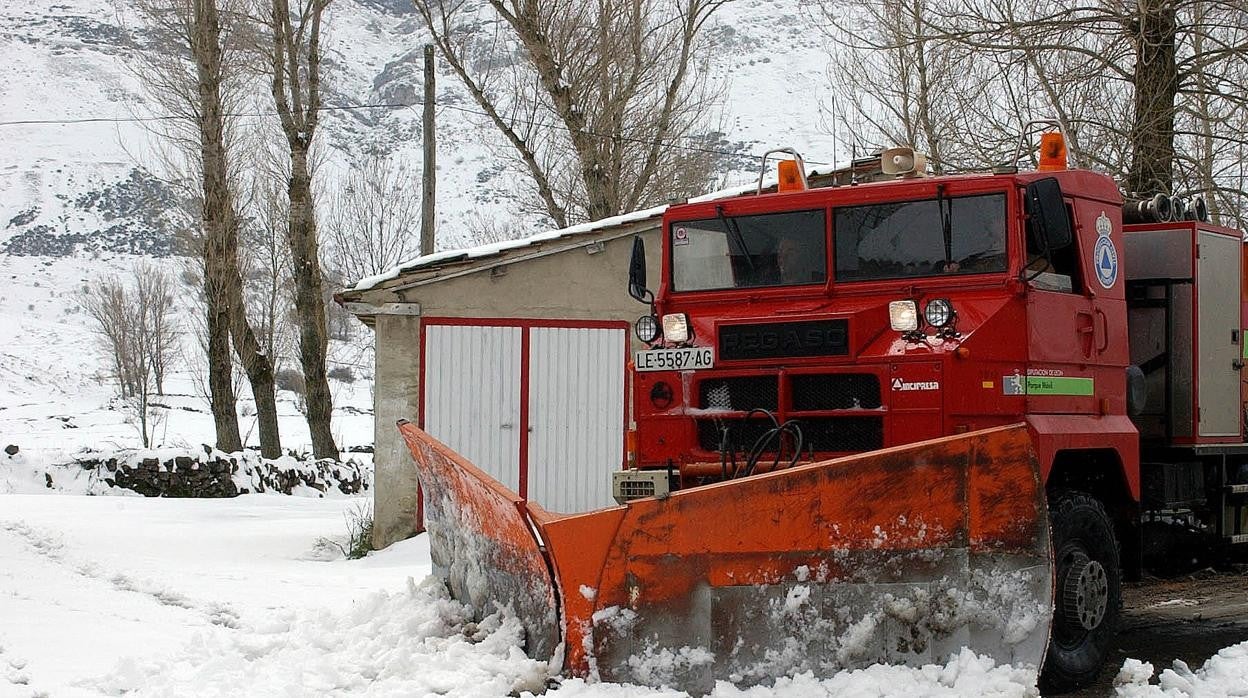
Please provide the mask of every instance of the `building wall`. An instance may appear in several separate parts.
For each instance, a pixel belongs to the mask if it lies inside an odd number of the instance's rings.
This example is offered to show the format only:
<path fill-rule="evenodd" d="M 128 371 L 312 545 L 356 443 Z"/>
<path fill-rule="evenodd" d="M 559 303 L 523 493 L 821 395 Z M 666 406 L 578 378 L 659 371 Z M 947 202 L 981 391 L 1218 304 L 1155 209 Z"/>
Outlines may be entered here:
<path fill-rule="evenodd" d="M 603 242 L 604 250 L 590 255 L 585 248 L 589 238 L 566 250 L 538 258 L 508 263 L 502 273 L 488 269 L 395 292 L 381 289 L 364 293 L 361 300 L 375 304 L 402 302 L 419 303 L 422 317 L 537 318 L 635 321 L 647 308 L 627 295 L 627 280 L 633 235 Z M 420 401 L 420 317 L 378 314 L 375 325 L 376 336 L 374 546 L 380 548 L 412 535 L 416 530 L 418 504 L 415 468 L 394 423 L 400 419 L 417 420 Z M 649 279 L 652 290 L 657 290 L 661 258 L 657 227 L 638 231 L 646 241 Z M 482 265 L 501 260 L 494 258 L 482 258 Z"/>

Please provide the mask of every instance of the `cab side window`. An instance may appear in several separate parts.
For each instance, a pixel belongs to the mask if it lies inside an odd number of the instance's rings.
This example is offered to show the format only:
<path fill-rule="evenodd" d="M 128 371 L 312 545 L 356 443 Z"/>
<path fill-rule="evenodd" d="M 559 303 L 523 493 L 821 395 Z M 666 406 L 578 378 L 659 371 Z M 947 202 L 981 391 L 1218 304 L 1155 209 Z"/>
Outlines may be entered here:
<path fill-rule="evenodd" d="M 1045 249 L 1042 237 L 1035 225 L 1035 217 L 1028 215 L 1026 241 L 1027 261 L 1024 271 L 1025 277 L 1032 286 L 1040 289 L 1060 292 L 1081 293 L 1083 289 L 1082 270 L 1077 240 L 1059 250 Z M 1077 231 L 1073 207 L 1067 202 L 1065 207 L 1072 231 Z"/>

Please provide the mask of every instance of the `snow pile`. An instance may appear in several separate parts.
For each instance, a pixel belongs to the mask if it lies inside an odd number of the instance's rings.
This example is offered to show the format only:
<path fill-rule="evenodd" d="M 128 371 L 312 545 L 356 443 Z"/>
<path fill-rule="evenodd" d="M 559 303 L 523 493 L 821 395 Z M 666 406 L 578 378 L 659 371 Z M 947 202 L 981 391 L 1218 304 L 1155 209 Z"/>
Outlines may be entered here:
<path fill-rule="evenodd" d="M 1194 672 L 1181 660 L 1174 660 L 1173 668 L 1163 670 L 1158 678 L 1159 683 L 1155 685 L 1149 683 L 1155 671 L 1151 663 L 1128 658 L 1115 679 L 1116 693 L 1123 698 L 1171 697 L 1241 696 L 1248 695 L 1248 641 L 1223 649 L 1207 660 L 1201 668 Z"/>
<path fill-rule="evenodd" d="M 20 451 L 11 455 L 0 451 L 0 493 L 125 494 L 183 497 L 233 497 L 239 494 L 268 492 L 315 497 L 353 495 L 369 490 L 372 483 L 371 465 L 348 461 L 302 459 L 287 455 L 277 459 L 265 459 L 253 452 L 226 453 L 206 447 L 199 450 L 176 448 L 144 449 L 122 449 L 114 451 L 83 451 L 47 464 Z"/>
<path fill-rule="evenodd" d="M 360 692 L 375 696 L 452 695 L 506 695 L 521 691 L 540 691 L 549 675 L 545 663 L 527 658 L 519 648 L 524 632 L 518 620 L 502 611 L 474 625 L 469 622 L 471 609 L 449 599 L 443 585 L 430 577 L 418 584 L 409 580 L 407 590 L 397 593 L 378 592 L 357 602 L 347 613 L 335 614 L 312 609 L 283 612 L 234 634 L 203 633 L 196 636 L 179 652 L 126 660 L 117 672 L 99 682 L 98 688 L 110 694 L 236 696 L 242 688 L 250 695 L 320 695 Z"/>
<path fill-rule="evenodd" d="M 811 696 L 868 696 L 884 698 L 911 698 L 915 696 L 934 698 L 973 696 L 992 698 L 1021 698 L 1038 696 L 1035 671 L 994 664 L 993 660 L 965 649 L 950 657 L 945 664 L 932 664 L 917 668 L 898 666 L 875 665 L 859 670 L 840 672 L 829 678 L 817 679 L 810 673 L 777 679 L 772 686 L 739 687 L 721 680 L 709 695 L 713 698 L 807 698 Z M 685 696 L 689 694 L 668 689 L 648 689 L 629 685 L 588 683 L 580 679 L 570 679 L 545 695 L 560 698 L 580 697 L 619 698 L 635 696 Z M 673 663 L 686 658 L 671 656 Z"/>

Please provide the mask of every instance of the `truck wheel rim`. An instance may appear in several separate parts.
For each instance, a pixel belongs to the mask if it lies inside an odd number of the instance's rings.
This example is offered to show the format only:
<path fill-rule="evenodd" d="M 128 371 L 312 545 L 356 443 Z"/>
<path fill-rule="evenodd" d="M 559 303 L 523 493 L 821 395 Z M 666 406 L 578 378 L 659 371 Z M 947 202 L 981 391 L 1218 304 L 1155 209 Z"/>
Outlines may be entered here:
<path fill-rule="evenodd" d="M 1102 564 L 1079 551 L 1073 557 L 1063 587 L 1064 615 L 1071 626 L 1090 631 L 1096 629 L 1104 619 L 1108 606 L 1109 587 L 1107 572 Z"/>

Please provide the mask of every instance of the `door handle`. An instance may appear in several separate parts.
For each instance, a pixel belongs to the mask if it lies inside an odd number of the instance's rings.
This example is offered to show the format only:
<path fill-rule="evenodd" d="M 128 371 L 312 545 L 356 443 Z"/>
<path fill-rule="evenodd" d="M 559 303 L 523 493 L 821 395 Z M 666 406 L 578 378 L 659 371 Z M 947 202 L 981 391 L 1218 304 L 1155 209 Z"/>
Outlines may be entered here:
<path fill-rule="evenodd" d="M 1100 320 L 1101 330 L 1101 341 L 1097 345 L 1097 349 L 1098 353 L 1106 350 L 1109 346 L 1108 331 L 1108 322 L 1106 314 L 1098 308 L 1094 310 L 1096 317 Z"/>
<path fill-rule="evenodd" d="M 1085 358 L 1091 358 L 1096 344 L 1096 321 L 1092 312 L 1082 311 L 1076 311 L 1076 330 L 1080 340 L 1081 350 Z"/>

